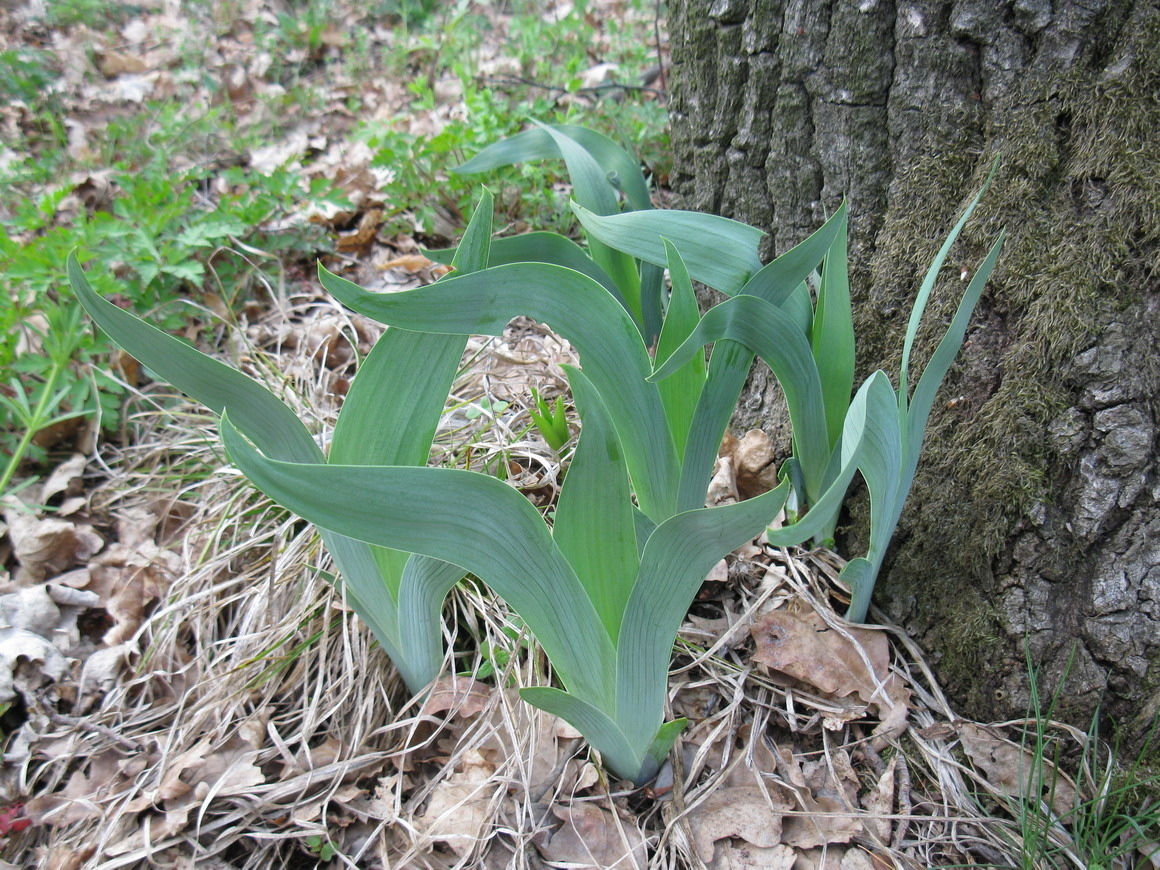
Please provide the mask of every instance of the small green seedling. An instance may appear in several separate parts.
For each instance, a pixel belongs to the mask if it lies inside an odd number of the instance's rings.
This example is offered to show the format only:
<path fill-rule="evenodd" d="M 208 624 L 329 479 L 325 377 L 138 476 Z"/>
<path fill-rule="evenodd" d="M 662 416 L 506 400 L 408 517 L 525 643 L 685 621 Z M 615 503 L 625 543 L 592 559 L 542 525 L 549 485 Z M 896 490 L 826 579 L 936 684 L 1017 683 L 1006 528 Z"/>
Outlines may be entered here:
<path fill-rule="evenodd" d="M 303 841 L 304 848 L 312 855 L 316 856 L 320 861 L 329 862 L 337 855 L 337 851 L 331 843 L 320 835 L 308 835 Z"/>
<path fill-rule="evenodd" d="M 565 413 L 563 396 L 558 396 L 551 407 L 540 395 L 536 389 L 532 388 L 531 392 L 535 406 L 528 409 L 535 426 L 550 448 L 557 453 L 561 452 L 571 436 Z"/>

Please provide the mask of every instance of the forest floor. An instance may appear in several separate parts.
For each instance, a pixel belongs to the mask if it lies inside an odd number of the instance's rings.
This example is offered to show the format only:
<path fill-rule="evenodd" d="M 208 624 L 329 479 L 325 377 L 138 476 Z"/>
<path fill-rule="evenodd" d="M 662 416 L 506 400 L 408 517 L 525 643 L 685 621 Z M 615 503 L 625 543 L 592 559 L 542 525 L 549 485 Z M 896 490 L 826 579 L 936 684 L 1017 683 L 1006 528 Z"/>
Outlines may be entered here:
<path fill-rule="evenodd" d="M 869 627 L 841 620 L 840 558 L 826 551 L 790 552 L 756 539 L 714 568 L 680 632 L 670 677 L 670 713 L 690 720 L 659 780 L 640 790 L 610 779 L 572 727 L 519 701 L 518 688 L 542 681 L 543 660 L 504 603 L 470 582 L 455 588 L 446 606 L 447 673 L 425 697 L 412 697 L 328 576 L 329 561 L 311 528 L 262 497 L 225 461 L 213 418 L 70 317 L 76 306 L 63 285 L 63 255 L 77 247 L 96 289 L 264 382 L 318 432 L 329 432 L 355 369 L 382 330 L 327 298 L 312 276 L 315 258 L 376 291 L 411 289 L 442 274 L 422 250 L 455 243 L 480 181 L 449 169 L 533 117 L 596 126 L 642 154 L 662 205 L 666 198 L 665 31 L 660 4 L 614 0 L 553 4 L 237 0 L 220 4 L 46 0 L 0 6 L 0 200 L 6 294 L 3 396 L 54 397 L 60 412 L 26 444 L 15 405 L 3 431 L 5 452 L 26 451 L 5 491 L 0 583 L 0 867 L 363 868 L 455 867 L 862 868 L 958 866 L 1088 866 L 1076 807 L 1107 793 L 1088 736 L 1044 720 L 983 724 L 957 718 L 915 643 L 878 613 Z M 568 344 L 534 321 L 515 320 L 501 339 L 472 339 L 437 436 L 432 462 L 500 474 L 543 507 L 557 496 L 562 461 L 531 424 L 532 395 L 567 395 L 561 364 L 577 362 Z M 560 166 L 507 169 L 483 180 L 495 191 L 501 232 L 571 228 Z M 759 432 L 724 444 L 709 499 L 717 503 L 751 492 L 777 452 Z M 71 334 L 70 357 L 54 376 L 49 351 Z"/>

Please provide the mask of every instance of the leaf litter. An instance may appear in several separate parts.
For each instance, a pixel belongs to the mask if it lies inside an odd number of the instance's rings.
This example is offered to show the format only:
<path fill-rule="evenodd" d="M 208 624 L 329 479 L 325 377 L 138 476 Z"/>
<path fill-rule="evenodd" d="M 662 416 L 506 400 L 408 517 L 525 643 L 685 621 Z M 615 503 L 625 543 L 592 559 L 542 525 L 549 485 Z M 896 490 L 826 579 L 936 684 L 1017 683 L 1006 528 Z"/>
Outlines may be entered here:
<path fill-rule="evenodd" d="M 883 868 L 984 861 L 1010 853 L 1013 830 L 999 833 L 979 790 L 1002 796 L 1026 792 L 1026 754 L 1003 730 L 955 718 L 914 643 L 878 613 L 873 628 L 848 625 L 834 613 L 844 596 L 833 554 L 788 552 L 757 539 L 716 566 L 682 629 L 669 685 L 673 713 L 691 718 L 668 766 L 648 789 L 633 791 L 609 781 L 570 725 L 518 701 L 517 690 L 551 678 L 502 601 L 468 583 L 453 591 L 447 606 L 448 674 L 425 700 L 410 698 L 371 637 L 326 578 L 330 566 L 312 531 L 260 496 L 222 463 L 211 418 L 149 384 L 135 395 L 135 442 L 71 458 L 4 507 L 5 573 L 0 584 L 0 703 L 8 736 L 0 778 L 0 853 L 18 866 L 59 870 L 124 867 L 278 868 L 319 859 L 321 842 L 338 851 L 330 867 Z M 503 474 L 540 506 L 550 507 L 558 493 L 562 463 L 530 424 L 531 388 L 550 400 L 567 392 L 561 365 L 578 362 L 570 346 L 538 323 L 517 319 L 500 339 L 472 339 L 431 459 Z M 412 235 L 383 233 L 385 175 L 365 145 L 344 140 L 344 96 L 357 87 L 371 113 L 393 119 L 407 106 L 407 91 L 397 82 L 354 81 L 339 70 L 327 78 L 328 117 L 308 119 L 278 142 L 241 157 L 253 169 L 291 164 L 344 186 L 354 209 L 292 216 L 326 224 L 360 283 L 387 292 L 427 284 L 446 270 L 426 258 Z M 224 330 L 225 355 L 329 430 L 356 365 L 382 329 L 351 315 L 317 293 L 307 272 L 273 289 L 273 308 L 244 311 L 241 328 Z M 190 89 L 173 72 L 188 21 L 172 3 L 146 5 L 112 37 L 79 26 L 49 33 L 70 107 L 63 121 L 74 157 L 88 159 L 101 128 L 128 105 Z M 279 95 L 273 56 L 256 48 L 246 22 L 273 14 L 268 3 L 247 0 L 237 21 L 207 49 L 207 72 L 257 127 L 267 123 L 261 98 Z M 709 493 L 713 504 L 753 496 L 776 483 L 777 457 L 766 435 L 753 431 L 725 440 Z M 76 210 L 106 208 L 114 196 L 106 170 L 73 178 Z M 454 81 L 436 83 L 443 103 L 410 116 L 411 130 L 435 134 L 457 110 Z M 499 47 L 481 49 L 481 72 L 519 74 Z M 348 36 L 329 27 L 316 49 L 325 56 Z M 0 110 L 0 122 L 18 126 L 28 119 L 17 104 Z M 590 15 L 624 15 L 620 3 L 599 2 Z M 395 34 L 382 26 L 369 34 L 373 44 L 390 45 Z M 596 84 L 612 71 L 599 61 L 583 74 Z"/>
<path fill-rule="evenodd" d="M 973 785 L 981 779 L 1009 788 L 1015 757 L 981 741 L 994 732 L 954 718 L 912 643 L 882 619 L 874 628 L 847 625 L 832 611 L 840 562 L 824 551 L 799 555 L 752 541 L 720 565 L 683 627 L 671 682 L 673 712 L 691 717 L 666 788 L 632 791 L 608 781 L 571 726 L 518 701 L 516 690 L 548 678 L 501 601 L 468 584 L 453 592 L 447 611 L 449 637 L 473 638 L 425 700 L 409 699 L 383 655 L 322 573 L 329 567 L 313 533 L 221 466 L 210 417 L 179 402 L 169 423 L 155 408 L 170 401 L 154 387 L 138 399 L 139 441 L 105 457 L 110 478 L 83 496 L 92 507 L 61 521 L 101 532 L 86 563 L 70 543 L 56 557 L 37 548 L 8 582 L 6 628 L 36 637 L 37 651 L 14 657 L 13 692 L 27 716 L 9 744 L 2 783 L 6 803 L 22 802 L 31 827 L 8 839 L 39 867 L 52 867 L 66 844 L 81 868 L 218 860 L 221 867 L 280 867 L 317 835 L 361 867 L 915 867 L 973 853 L 950 834 L 963 823 L 988 831 Z M 555 370 L 571 351 L 537 324 L 516 320 L 503 338 L 470 346 L 438 435 L 436 456 L 464 459 L 521 428 L 519 407 L 535 383 L 563 389 Z M 235 350 L 276 389 L 281 372 L 297 372 L 304 415 L 332 423 L 341 401 L 330 378 L 346 376 L 374 338 L 374 329 L 341 313 L 330 351 L 305 339 L 325 301 L 300 293 L 266 318 L 296 324 L 298 339 L 266 320 L 234 334 Z M 514 482 L 528 483 L 533 466 L 558 480 L 560 460 L 529 430 L 517 448 L 530 458 Z M 735 452 L 724 451 L 716 475 L 732 493 Z M 904 752 L 915 774 L 904 796 L 896 773 Z M 501 664 L 490 679 L 478 678 L 483 649 Z M 468 417 L 462 408 L 506 405 L 502 411 Z M 193 474 L 172 478 L 175 456 Z M 530 491 L 550 505 L 551 486 Z"/>

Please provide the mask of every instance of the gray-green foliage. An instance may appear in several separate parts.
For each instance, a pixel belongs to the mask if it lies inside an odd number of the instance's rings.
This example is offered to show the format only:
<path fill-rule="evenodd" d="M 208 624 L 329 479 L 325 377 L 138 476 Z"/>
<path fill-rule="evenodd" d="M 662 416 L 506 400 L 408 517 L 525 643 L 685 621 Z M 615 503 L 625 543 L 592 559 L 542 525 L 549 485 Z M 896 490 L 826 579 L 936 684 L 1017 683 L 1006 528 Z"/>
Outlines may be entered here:
<path fill-rule="evenodd" d="M 433 679 L 441 659 L 437 612 L 446 593 L 466 571 L 480 577 L 515 609 L 546 651 L 561 686 L 525 689 L 524 698 L 576 725 L 617 774 L 641 783 L 652 777 L 683 723 L 663 719 L 667 670 L 675 631 L 711 565 L 770 525 L 794 491 L 796 523 L 767 532 L 774 543 L 791 544 L 831 534 L 847 487 L 859 470 L 869 483 L 873 508 L 871 552 L 845 569 L 855 595 L 850 617 L 862 620 L 886 543 L 908 489 L 929 408 L 995 258 L 999 242 L 975 277 L 941 346 L 914 390 L 895 391 L 882 371 L 869 376 L 852 398 L 854 347 L 845 259 L 846 212 L 844 206 L 811 237 L 767 266 L 756 257 L 760 231 L 716 216 L 648 209 L 647 188 L 634 162 L 613 142 L 577 128 L 539 126 L 484 153 L 467 170 L 529 158 L 563 157 L 573 178 L 592 257 L 565 238 L 544 233 L 490 243 L 491 196 L 486 192 L 452 261 L 455 271 L 431 286 L 393 294 L 373 294 L 320 267 L 320 281 L 343 304 L 390 327 L 360 369 L 336 425 L 329 458 L 288 408 L 251 380 L 134 318 L 92 293 L 74 257 L 68 267 L 75 291 L 103 329 L 160 375 L 222 415 L 222 439 L 237 466 L 268 495 L 320 527 L 357 610 L 374 630 L 414 691 Z M 499 480 L 463 470 L 424 467 L 434 430 L 468 334 L 500 335 L 510 320 L 523 314 L 548 324 L 578 349 L 582 367 L 567 372 L 583 427 L 551 527 L 522 495 Z M 703 506 L 716 452 L 755 354 L 767 361 L 782 383 L 794 426 L 794 456 L 783 466 L 781 486 L 746 502 L 713 508 Z M 733 297 L 700 317 L 691 281 L 699 280 Z M 936 261 L 914 307 L 908 349 L 935 275 L 966 214 Z M 666 297 L 660 279 L 666 267 L 673 287 Z M 661 364 L 655 368 L 648 348 L 655 344 Z M 702 346 L 715 345 L 707 363 Z"/>
<path fill-rule="evenodd" d="M 466 337 L 391 330 L 384 334 L 362 364 L 347 397 L 332 438 L 329 461 L 353 464 L 425 465 L 446 397 L 464 350 Z M 93 292 L 75 256 L 69 256 L 68 273 L 75 293 L 101 329 L 151 370 L 218 414 L 229 412 L 235 425 L 270 458 L 322 465 L 329 460 L 293 411 L 257 382 L 142 321 Z M 322 536 L 344 579 L 349 600 L 394 661 L 409 687 L 416 692 L 436 677 L 442 661 L 439 612 L 445 595 L 464 572 L 399 550 L 381 549 L 328 530 Z M 482 210 L 468 229 L 455 260 L 459 273 L 468 273 L 486 261 L 491 232 L 489 211 Z M 411 370 L 410 378 L 394 377 L 400 370 Z"/>

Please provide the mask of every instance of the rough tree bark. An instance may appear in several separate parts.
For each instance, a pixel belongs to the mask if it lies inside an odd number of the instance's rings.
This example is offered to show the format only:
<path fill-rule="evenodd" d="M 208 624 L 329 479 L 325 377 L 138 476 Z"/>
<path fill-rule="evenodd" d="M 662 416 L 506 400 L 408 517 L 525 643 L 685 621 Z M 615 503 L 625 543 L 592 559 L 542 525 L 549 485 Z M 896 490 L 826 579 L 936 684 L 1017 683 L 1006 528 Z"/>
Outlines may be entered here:
<path fill-rule="evenodd" d="M 922 641 L 963 710 L 988 719 L 1023 714 L 1026 702 L 1025 637 L 1051 688 L 1076 645 L 1065 697 L 1071 714 L 1081 720 L 1100 700 L 1115 717 L 1138 725 L 1156 711 L 1160 692 L 1160 486 L 1154 449 L 1160 412 L 1160 3 L 1135 0 L 676 0 L 671 3 L 674 178 L 679 206 L 733 216 L 768 230 L 769 254 L 782 252 L 819 226 L 845 195 L 851 208 L 851 258 L 860 372 L 897 370 L 906 318 L 923 271 L 997 152 L 1003 156 L 1000 172 L 957 252 L 931 320 L 947 316 L 958 296 L 960 268 L 973 269 L 1002 224 L 1011 236 L 931 422 L 920 472 L 875 599 Z M 783 430 L 770 377 L 755 370 L 737 423 Z M 856 505 L 850 535 L 861 527 Z"/>

